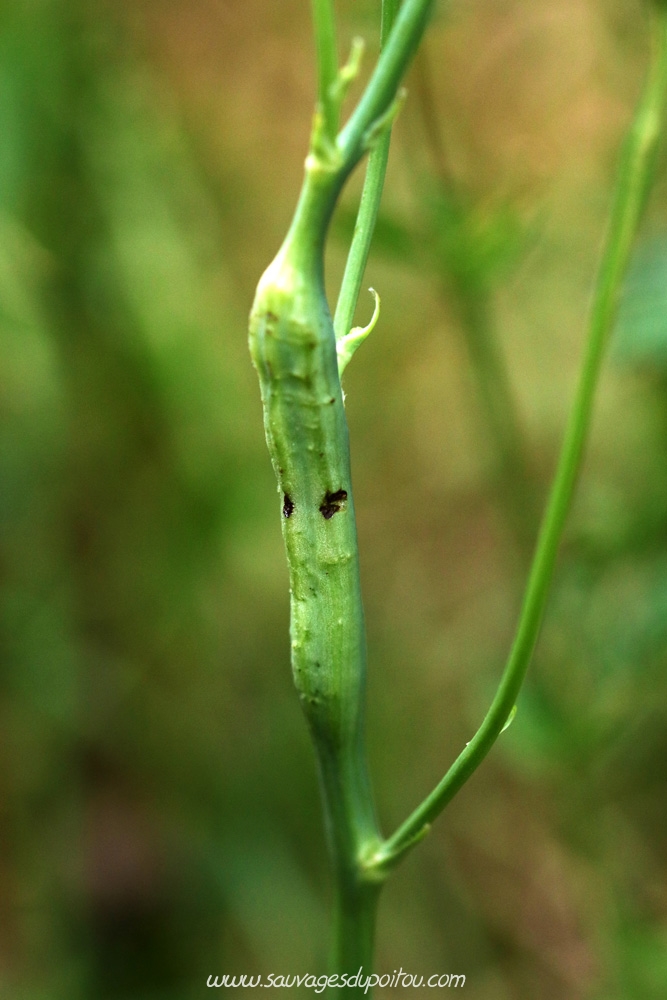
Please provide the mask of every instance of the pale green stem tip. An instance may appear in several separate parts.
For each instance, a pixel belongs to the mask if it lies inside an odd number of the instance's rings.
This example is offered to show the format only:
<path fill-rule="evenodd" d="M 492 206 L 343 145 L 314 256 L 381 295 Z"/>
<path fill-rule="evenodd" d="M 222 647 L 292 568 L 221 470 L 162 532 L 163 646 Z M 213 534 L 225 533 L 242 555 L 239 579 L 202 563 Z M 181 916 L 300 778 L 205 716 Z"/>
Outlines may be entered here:
<path fill-rule="evenodd" d="M 339 376 L 341 377 L 350 360 L 360 345 L 374 329 L 380 314 L 380 297 L 374 289 L 370 287 L 369 292 L 375 297 L 374 312 L 368 325 L 364 327 L 354 327 L 349 333 L 338 339 L 336 346 Z"/>

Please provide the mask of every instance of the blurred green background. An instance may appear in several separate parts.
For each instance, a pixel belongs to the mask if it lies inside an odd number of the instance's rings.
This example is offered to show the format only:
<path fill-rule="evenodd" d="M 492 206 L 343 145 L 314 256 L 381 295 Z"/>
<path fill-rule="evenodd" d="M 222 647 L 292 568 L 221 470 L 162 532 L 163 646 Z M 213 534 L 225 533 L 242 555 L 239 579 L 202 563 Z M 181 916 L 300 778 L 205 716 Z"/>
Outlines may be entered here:
<path fill-rule="evenodd" d="M 204 995 L 209 974 L 322 972 L 326 961 L 329 887 L 314 763 L 289 672 L 287 579 L 279 527 L 279 503 L 263 437 L 258 387 L 246 350 L 246 319 L 256 281 L 282 240 L 298 190 L 315 89 L 307 0 L 6 0 L 0 7 L 0 872 L 0 997 L 15 1000 L 184 1000 Z M 646 6 L 638 0 L 456 0 L 439 12 L 408 83 L 410 96 L 398 123 L 369 281 L 383 297 L 380 322 L 346 377 L 369 640 L 369 743 L 380 814 L 388 833 L 432 786 L 477 726 L 493 691 L 510 642 L 536 522 L 550 480 L 572 389 L 619 144 L 641 85 L 647 54 Z M 594 429 L 541 640 L 515 721 L 491 756 L 385 890 L 379 925 L 378 970 L 465 973 L 468 1000 L 656 1000 L 667 995 L 667 192 L 663 154 L 598 404 Z M 341 48 L 359 31 L 376 51 L 378 0 L 340 0 Z M 359 186 L 355 178 L 334 224 L 328 274 L 335 295 Z M 373 301 L 363 293 L 358 319 L 368 319 Z"/>

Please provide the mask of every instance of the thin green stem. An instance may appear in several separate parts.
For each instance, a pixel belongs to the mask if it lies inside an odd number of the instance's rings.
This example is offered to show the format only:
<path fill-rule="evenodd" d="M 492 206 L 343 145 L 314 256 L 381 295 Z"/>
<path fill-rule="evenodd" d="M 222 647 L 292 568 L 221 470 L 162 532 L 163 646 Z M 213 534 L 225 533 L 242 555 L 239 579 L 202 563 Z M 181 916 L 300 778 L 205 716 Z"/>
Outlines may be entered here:
<path fill-rule="evenodd" d="M 334 9 L 332 0 L 312 0 L 312 10 L 317 58 L 318 90 L 318 106 L 322 114 L 325 134 L 330 141 L 334 141 L 338 128 L 338 118 L 336 102 L 333 98 L 333 90 L 338 74 L 338 58 Z"/>
<path fill-rule="evenodd" d="M 373 125 L 387 110 L 396 96 L 399 85 L 423 35 L 434 5 L 434 0 L 404 0 L 391 33 L 362 96 L 353 113 L 338 137 L 338 147 L 346 164 L 351 168 L 363 155 L 369 131 Z"/>
<path fill-rule="evenodd" d="M 608 231 L 591 308 L 587 340 L 578 384 L 553 485 L 543 519 L 513 646 L 495 698 L 480 728 L 435 789 L 384 844 L 368 865 L 378 870 L 389 869 L 426 833 L 430 825 L 485 758 L 505 725 L 514 706 L 537 640 L 562 534 L 575 487 L 592 413 L 595 390 L 599 380 L 602 360 L 617 308 L 621 285 L 640 220 L 652 173 L 653 160 L 662 125 L 667 84 L 667 10 L 663 7 L 656 16 L 653 54 L 648 79 L 623 149 Z"/>
<path fill-rule="evenodd" d="M 354 976 L 361 968 L 364 972 L 360 983 L 347 987 L 347 996 L 370 995 L 365 986 L 367 976 L 372 973 L 373 965 L 377 908 L 381 888 L 380 884 L 360 884 L 338 883 L 335 906 L 335 917 L 332 968 L 336 972 Z M 332 985 L 329 992 L 332 997 L 340 996 L 340 985 Z"/>
<path fill-rule="evenodd" d="M 314 734 L 322 788 L 330 857 L 332 862 L 334 883 L 332 952 L 330 958 L 330 974 L 354 975 L 362 966 L 367 974 L 372 973 L 377 906 L 385 874 L 366 871 L 363 859 L 376 850 L 381 841 L 376 822 L 361 728 L 355 738 L 336 749 Z M 364 987 L 357 984 L 346 989 L 346 996 L 362 995 Z M 340 984 L 331 988 L 331 996 L 340 996 Z M 363 697 L 358 700 L 359 711 L 363 710 Z"/>
<path fill-rule="evenodd" d="M 350 332 L 368 258 L 380 204 L 388 160 L 392 129 L 387 128 L 378 139 L 370 154 L 353 237 L 334 317 L 334 328 L 337 340 Z M 385 47 L 396 18 L 400 0 L 382 0 L 381 48 Z"/>

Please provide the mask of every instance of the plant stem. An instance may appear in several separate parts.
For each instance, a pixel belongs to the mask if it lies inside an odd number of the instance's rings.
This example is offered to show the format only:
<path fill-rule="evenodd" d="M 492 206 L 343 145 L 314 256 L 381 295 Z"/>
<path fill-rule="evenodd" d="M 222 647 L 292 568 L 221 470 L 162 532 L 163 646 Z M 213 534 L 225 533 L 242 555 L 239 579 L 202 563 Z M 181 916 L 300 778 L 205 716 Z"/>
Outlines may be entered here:
<path fill-rule="evenodd" d="M 331 128 L 339 115 L 341 96 L 356 64 L 352 57 L 346 71 L 335 71 L 335 28 L 330 0 L 313 0 L 318 53 L 319 98 L 303 186 L 293 220 L 283 245 L 259 283 L 250 319 L 250 350 L 260 379 L 266 436 L 281 496 L 283 533 L 290 576 L 292 666 L 294 679 L 311 732 L 319 764 L 329 849 L 333 864 L 336 897 L 334 973 L 355 973 L 361 964 L 370 973 L 377 898 L 384 874 L 369 869 L 365 862 L 382 844 L 376 820 L 364 747 L 364 720 L 366 649 L 347 429 L 338 369 L 335 334 L 324 291 L 324 244 L 332 212 L 346 178 L 369 146 L 379 139 L 402 75 L 426 25 L 433 0 L 406 0 L 349 127 L 332 142 Z M 388 0 L 387 9 L 395 12 L 395 0 Z M 364 990 L 347 987 L 348 995 Z M 376 181 L 374 199 L 380 198 Z"/>
<path fill-rule="evenodd" d="M 356 741 L 335 752 L 314 734 L 322 788 L 330 857 L 332 862 L 334 881 L 333 939 L 330 966 L 332 973 L 355 974 L 362 965 L 366 973 L 372 973 L 377 904 L 384 877 L 382 873 L 369 873 L 363 862 L 364 858 L 375 851 L 381 842 L 376 822 L 363 742 L 362 719 L 361 718 Z M 362 988 L 349 987 L 346 992 L 351 996 L 363 993 Z M 340 995 L 340 988 L 335 987 L 331 995 Z"/>
<path fill-rule="evenodd" d="M 395 97 L 400 82 L 418 46 L 432 12 L 434 0 L 403 0 L 394 27 L 372 75 L 356 108 L 338 137 L 338 147 L 345 162 L 354 165 L 363 154 L 369 129 L 388 109 Z"/>
<path fill-rule="evenodd" d="M 318 106 L 323 117 L 325 135 L 333 143 L 338 129 L 338 118 L 336 105 L 333 99 L 332 88 L 338 75 L 338 60 L 335 19 L 332 0 L 312 0 L 312 11 L 317 57 L 318 85 Z"/>
<path fill-rule="evenodd" d="M 361 985 L 348 986 L 346 990 L 348 996 L 360 995 L 368 995 L 364 984 L 366 976 L 370 975 L 373 970 L 376 920 L 381 884 L 367 884 L 359 886 L 353 883 L 349 884 L 338 882 L 336 889 L 333 950 L 331 967 L 334 973 L 352 975 L 363 969 L 364 977 Z M 330 996 L 339 996 L 341 991 L 340 986 L 331 986 Z"/>
<path fill-rule="evenodd" d="M 655 16 L 652 59 L 647 82 L 627 137 L 621 159 L 608 231 L 593 299 L 582 367 L 556 473 L 539 535 L 513 646 L 495 698 L 480 728 L 434 790 L 383 845 L 372 861 L 372 867 L 388 870 L 427 832 L 430 825 L 485 758 L 505 725 L 514 706 L 537 640 L 562 534 L 574 491 L 592 415 L 594 393 L 599 380 L 603 355 L 617 309 L 621 286 L 651 179 L 654 156 L 662 126 L 667 85 L 667 10 L 662 4 Z"/>
<path fill-rule="evenodd" d="M 380 204 L 387 166 L 392 129 L 388 128 L 378 139 L 370 154 L 352 242 L 347 260 L 334 318 L 334 329 L 337 339 L 347 335 L 351 328 L 371 245 Z M 383 50 L 394 24 L 400 0 L 382 0 L 381 45 Z"/>
<path fill-rule="evenodd" d="M 279 485 L 283 513 L 282 524 L 290 576 L 292 664 L 294 679 L 310 729 L 318 760 L 324 804 L 328 845 L 333 864 L 337 910 L 333 972 L 352 972 L 360 954 L 370 967 L 374 902 L 381 879 L 366 870 L 362 860 L 380 844 L 369 779 L 363 737 L 365 694 L 366 648 L 347 428 L 339 378 L 333 325 L 324 294 L 322 255 L 324 238 L 341 178 L 311 159 L 296 213 L 283 247 L 260 281 L 250 323 L 251 352 L 260 377 L 268 444 Z"/>

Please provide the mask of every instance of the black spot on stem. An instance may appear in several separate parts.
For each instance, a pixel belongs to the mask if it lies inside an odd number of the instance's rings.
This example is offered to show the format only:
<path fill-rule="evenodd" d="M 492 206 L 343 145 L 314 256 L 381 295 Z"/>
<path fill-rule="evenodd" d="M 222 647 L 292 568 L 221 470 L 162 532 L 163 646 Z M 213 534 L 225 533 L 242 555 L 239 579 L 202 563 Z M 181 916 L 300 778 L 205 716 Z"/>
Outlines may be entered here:
<path fill-rule="evenodd" d="M 286 492 L 284 495 L 282 513 L 283 511 L 283 516 L 287 519 L 290 517 L 294 510 L 294 504 L 289 495 Z"/>
<path fill-rule="evenodd" d="M 319 510 L 325 520 L 331 519 L 335 513 L 339 512 L 342 508 L 347 499 L 347 493 L 343 488 L 337 491 L 326 493 L 323 501 L 319 508 Z"/>

